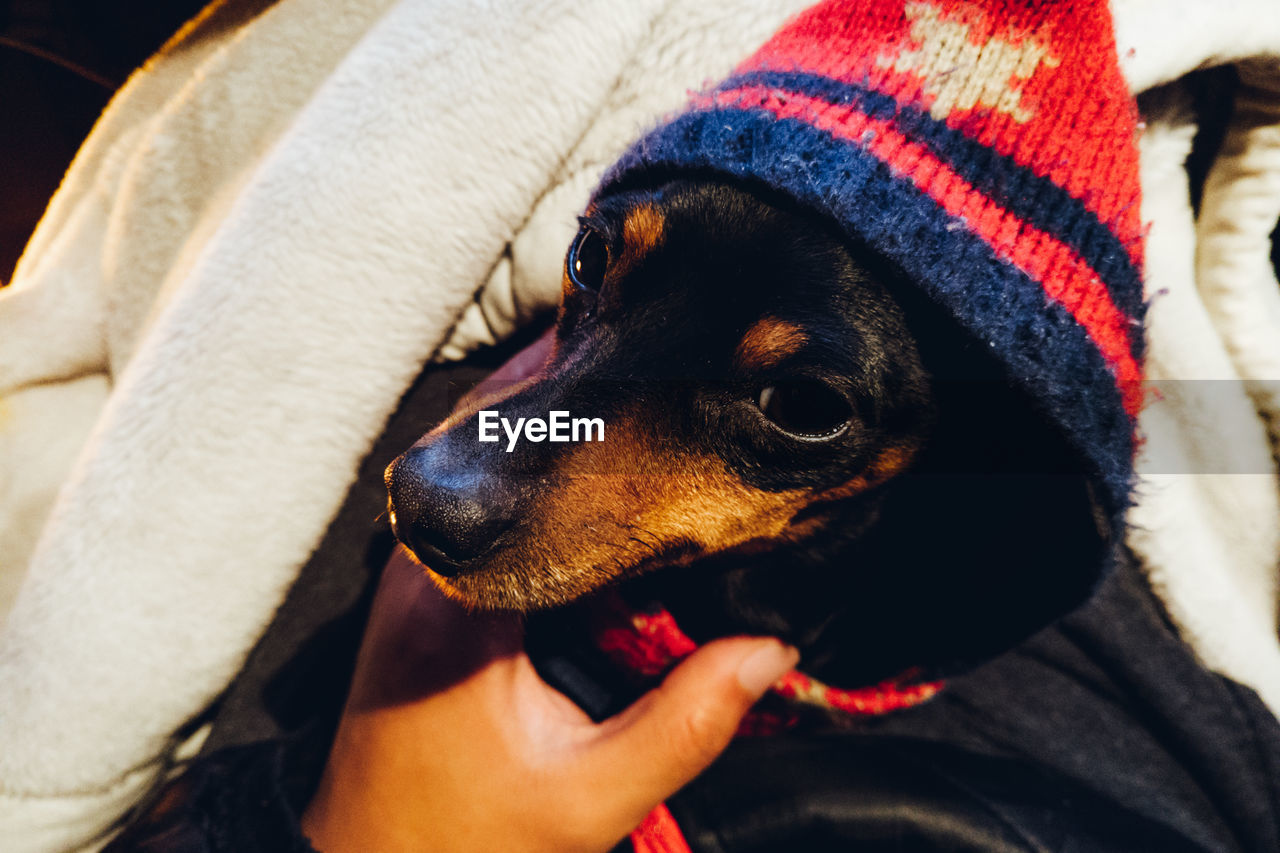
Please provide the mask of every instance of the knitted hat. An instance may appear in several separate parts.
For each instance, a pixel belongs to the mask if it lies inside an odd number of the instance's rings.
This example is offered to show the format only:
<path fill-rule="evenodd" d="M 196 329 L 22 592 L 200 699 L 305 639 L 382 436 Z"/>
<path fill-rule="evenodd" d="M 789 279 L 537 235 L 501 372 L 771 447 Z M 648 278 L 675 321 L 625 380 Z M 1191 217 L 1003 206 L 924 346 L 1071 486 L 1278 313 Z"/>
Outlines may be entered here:
<path fill-rule="evenodd" d="M 1140 223 L 1136 110 L 1119 70 L 1108 5 L 1101 0 L 829 0 L 797 16 L 723 82 L 694 96 L 688 108 L 640 139 L 604 177 L 598 196 L 691 170 L 716 173 L 769 187 L 838 222 L 847 234 L 887 257 L 995 355 L 1077 452 L 1107 515 L 1118 525 L 1129 501 L 1136 419 L 1141 402 L 1143 228 Z"/>

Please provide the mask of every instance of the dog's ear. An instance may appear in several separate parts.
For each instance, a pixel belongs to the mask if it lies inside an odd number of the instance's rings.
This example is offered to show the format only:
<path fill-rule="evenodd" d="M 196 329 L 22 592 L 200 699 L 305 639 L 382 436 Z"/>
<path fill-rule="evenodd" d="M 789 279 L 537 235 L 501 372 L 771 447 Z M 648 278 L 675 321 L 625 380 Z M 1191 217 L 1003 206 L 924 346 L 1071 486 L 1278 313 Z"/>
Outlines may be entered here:
<path fill-rule="evenodd" d="M 823 631 L 811 652 L 833 682 L 861 683 L 914 667 L 941 674 L 964 668 L 1000 653 L 1085 602 L 1113 543 L 1097 509 L 1079 456 L 983 349 L 931 305 L 904 294 L 904 309 L 931 374 L 938 414 L 934 434 L 912 470 L 886 487 L 876 523 L 850 549 L 841 569 L 851 581 L 842 586 L 843 610 Z"/>

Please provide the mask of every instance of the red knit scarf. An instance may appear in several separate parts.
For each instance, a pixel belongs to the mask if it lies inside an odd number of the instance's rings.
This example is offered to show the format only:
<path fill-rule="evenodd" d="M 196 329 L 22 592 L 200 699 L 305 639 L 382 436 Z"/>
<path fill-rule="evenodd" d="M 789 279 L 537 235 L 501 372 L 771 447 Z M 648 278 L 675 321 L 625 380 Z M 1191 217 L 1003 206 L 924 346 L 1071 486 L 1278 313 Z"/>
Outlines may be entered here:
<path fill-rule="evenodd" d="M 794 726 L 800 721 L 802 706 L 839 712 L 855 717 L 877 715 L 914 706 L 931 698 L 941 690 L 943 682 L 912 682 L 910 673 L 873 686 L 851 689 L 832 687 L 793 669 L 770 688 L 770 693 L 782 701 L 780 710 L 755 709 L 744 717 L 738 735 L 770 735 Z M 615 664 L 648 679 L 662 675 L 697 648 L 697 644 L 680 629 L 672 615 L 659 606 L 645 612 L 631 611 L 618 595 L 605 598 L 597 612 L 596 642 Z M 692 853 L 666 804 L 659 804 L 630 835 L 636 853 Z"/>

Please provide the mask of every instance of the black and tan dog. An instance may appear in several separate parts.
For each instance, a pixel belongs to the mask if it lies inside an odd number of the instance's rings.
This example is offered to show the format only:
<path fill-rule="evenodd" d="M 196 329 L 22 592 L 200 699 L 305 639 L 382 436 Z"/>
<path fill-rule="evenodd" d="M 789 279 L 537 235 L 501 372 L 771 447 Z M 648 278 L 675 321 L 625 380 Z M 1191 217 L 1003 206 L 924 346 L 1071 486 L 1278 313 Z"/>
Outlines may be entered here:
<path fill-rule="evenodd" d="M 775 634 L 802 648 L 806 670 L 841 684 L 864 684 L 914 666 L 934 673 L 1002 648 L 1087 595 L 1089 580 L 1054 569 L 1064 561 L 1095 561 L 1100 541 L 1081 476 L 1071 470 L 1067 450 L 976 348 L 880 262 L 812 217 L 761 191 L 693 179 L 607 196 L 593 204 L 569 250 L 551 356 L 542 371 L 497 397 L 468 403 L 391 465 L 387 472 L 395 531 L 447 592 L 483 608 L 533 610 L 557 607 L 618 583 L 636 597 L 661 600 L 695 639 L 740 632 Z M 603 442 L 521 443 L 514 450 L 478 440 L 478 410 L 495 410 L 511 421 L 561 411 L 605 421 Z"/>

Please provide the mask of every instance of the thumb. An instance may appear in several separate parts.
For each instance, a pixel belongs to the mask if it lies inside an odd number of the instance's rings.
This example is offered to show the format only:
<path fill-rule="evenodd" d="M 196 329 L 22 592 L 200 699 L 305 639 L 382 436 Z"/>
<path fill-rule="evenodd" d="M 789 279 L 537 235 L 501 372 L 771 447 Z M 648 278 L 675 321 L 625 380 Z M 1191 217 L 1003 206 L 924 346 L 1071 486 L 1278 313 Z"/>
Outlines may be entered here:
<path fill-rule="evenodd" d="M 632 827 L 656 805 L 692 779 L 718 756 L 731 740 L 745 714 L 776 680 L 796 665 L 800 653 L 774 639 L 740 637 L 714 641 L 697 650 L 670 673 L 663 683 L 606 724 L 610 732 L 595 746 L 592 764 L 603 782 L 616 791 L 618 806 L 629 813 L 622 817 Z M 620 782 L 628 791 L 619 790 Z"/>

